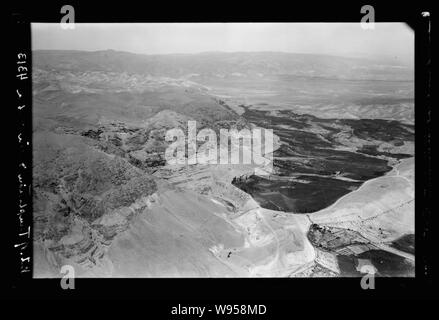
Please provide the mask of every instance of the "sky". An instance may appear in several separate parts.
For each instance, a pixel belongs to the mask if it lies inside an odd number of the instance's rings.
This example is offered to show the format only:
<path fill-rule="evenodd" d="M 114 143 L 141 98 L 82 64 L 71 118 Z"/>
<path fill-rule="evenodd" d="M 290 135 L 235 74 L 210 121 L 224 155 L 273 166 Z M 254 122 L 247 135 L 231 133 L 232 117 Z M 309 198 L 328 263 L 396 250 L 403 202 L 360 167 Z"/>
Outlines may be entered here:
<path fill-rule="evenodd" d="M 274 51 L 300 53 L 326 54 L 355 57 L 388 57 L 406 63 L 413 64 L 414 54 L 414 33 L 407 25 L 400 23 L 375 23 L 375 28 L 365 30 L 361 28 L 360 23 L 150 23 L 140 24 L 128 23 L 106 24 L 101 23 L 97 24 L 84 23 L 75 25 L 75 29 L 62 29 L 59 23 L 32 23 L 32 41 L 33 49 L 81 50 L 92 51 L 110 49 L 135 53 L 149 54 L 194 53 L 214 51 L 232 52 L 253 51 Z"/>

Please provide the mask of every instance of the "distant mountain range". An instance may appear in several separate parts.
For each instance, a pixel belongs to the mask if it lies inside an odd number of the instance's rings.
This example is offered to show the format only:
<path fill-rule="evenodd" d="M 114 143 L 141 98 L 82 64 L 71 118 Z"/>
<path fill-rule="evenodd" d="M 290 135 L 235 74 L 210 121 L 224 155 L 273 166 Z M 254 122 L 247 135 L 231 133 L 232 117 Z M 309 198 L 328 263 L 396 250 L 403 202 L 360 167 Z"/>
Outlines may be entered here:
<path fill-rule="evenodd" d="M 289 75 L 346 79 L 359 80 L 363 79 L 372 80 L 413 80 L 414 74 L 414 69 L 397 61 L 386 59 L 351 58 L 325 55 L 272 52 L 238 52 L 234 53 L 216 52 L 210 52 L 195 54 L 182 54 L 148 55 L 110 50 L 90 52 L 86 51 L 38 50 L 33 52 L 33 62 L 35 67 L 47 70 L 66 70 L 74 72 L 88 72 L 93 71 L 120 72 L 177 78 L 184 77 L 199 78 L 256 77 L 269 77 L 283 75 Z"/>

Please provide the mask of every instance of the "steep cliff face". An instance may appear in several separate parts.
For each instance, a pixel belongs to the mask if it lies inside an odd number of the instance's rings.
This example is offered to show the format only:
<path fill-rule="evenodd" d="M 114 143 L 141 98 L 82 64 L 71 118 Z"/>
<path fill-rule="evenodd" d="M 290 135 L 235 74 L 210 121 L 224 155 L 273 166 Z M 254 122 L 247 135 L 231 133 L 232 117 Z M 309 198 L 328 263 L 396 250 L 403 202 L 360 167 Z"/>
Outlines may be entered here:
<path fill-rule="evenodd" d="M 39 133 L 34 135 L 34 172 L 33 191 L 34 197 L 34 240 L 45 248 L 46 257 L 57 266 L 66 259 L 70 259 L 82 265 L 94 264 L 104 253 L 104 249 L 116 235 L 127 227 L 132 218 L 147 207 L 151 196 L 157 189 L 155 180 L 147 174 L 120 157 L 109 154 L 95 148 L 94 141 L 80 136 L 51 133 Z"/>

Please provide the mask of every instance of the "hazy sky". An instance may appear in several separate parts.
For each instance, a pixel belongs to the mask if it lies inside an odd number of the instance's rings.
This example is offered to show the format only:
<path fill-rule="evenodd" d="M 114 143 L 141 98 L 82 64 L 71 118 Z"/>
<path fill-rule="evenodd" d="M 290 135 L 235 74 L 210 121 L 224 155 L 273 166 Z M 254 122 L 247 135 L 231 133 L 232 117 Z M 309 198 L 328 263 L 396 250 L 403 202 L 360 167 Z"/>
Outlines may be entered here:
<path fill-rule="evenodd" d="M 92 51 L 111 49 L 136 53 L 156 54 L 171 53 L 195 53 L 209 51 L 224 51 L 228 52 L 245 51 L 276 51 L 302 53 L 312 53 L 348 56 L 389 56 L 407 63 L 413 61 L 414 51 L 414 33 L 407 25 L 398 23 L 375 23 L 375 30 L 363 30 L 358 23 L 183 23 L 125 24 L 76 24 L 75 30 L 63 30 L 59 24 L 33 23 L 32 28 L 33 49 L 67 49 Z"/>

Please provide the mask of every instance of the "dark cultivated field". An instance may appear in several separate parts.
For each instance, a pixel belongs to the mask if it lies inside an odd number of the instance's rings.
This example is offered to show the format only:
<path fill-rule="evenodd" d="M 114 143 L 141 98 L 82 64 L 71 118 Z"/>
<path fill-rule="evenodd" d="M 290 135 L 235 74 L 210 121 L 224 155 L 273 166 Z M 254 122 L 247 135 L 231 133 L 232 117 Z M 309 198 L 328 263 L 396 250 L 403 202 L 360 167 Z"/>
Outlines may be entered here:
<path fill-rule="evenodd" d="M 309 213 L 320 210 L 330 205 L 343 195 L 359 187 L 362 182 L 351 182 L 334 179 L 315 176 L 296 176 L 302 182 L 294 181 L 280 181 L 275 178 L 271 180 L 256 176 L 251 176 L 242 183 L 237 182 L 235 185 L 239 186 L 242 190 L 252 195 L 253 198 L 260 203 L 262 207 L 270 209 L 290 212 Z"/>
<path fill-rule="evenodd" d="M 392 246 L 397 249 L 408 253 L 414 254 L 415 250 L 415 235 L 413 234 L 407 234 L 398 239 L 394 241 L 393 240 Z"/>
<path fill-rule="evenodd" d="M 384 250 L 370 250 L 355 256 L 350 256 L 338 255 L 337 257 L 342 277 L 343 276 L 364 276 L 364 273 L 360 273 L 357 269 L 359 259 L 363 259 L 369 261 L 376 269 L 376 276 L 383 277 L 403 277 L 414 273 L 414 265 L 410 263 L 407 259 Z"/>
<path fill-rule="evenodd" d="M 238 178 L 233 181 L 234 185 L 252 195 L 264 208 L 297 213 L 311 213 L 322 209 L 330 205 L 342 196 L 358 188 L 363 182 L 383 175 L 392 169 L 387 162 L 391 159 L 395 160 L 412 156 L 412 154 L 379 150 L 379 145 L 385 143 L 396 148 L 414 140 L 413 126 L 401 123 L 397 121 L 373 119 L 321 119 L 311 115 L 299 115 L 287 110 L 277 111 L 275 115 L 267 111 L 253 110 L 248 107 L 242 106 L 246 109 L 243 118 L 262 127 L 273 129 L 274 133 L 280 137 L 282 144 L 279 149 L 274 152 L 274 160 L 275 174 L 268 179 L 256 176 Z"/>

